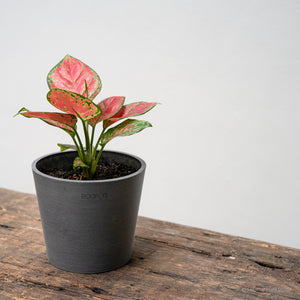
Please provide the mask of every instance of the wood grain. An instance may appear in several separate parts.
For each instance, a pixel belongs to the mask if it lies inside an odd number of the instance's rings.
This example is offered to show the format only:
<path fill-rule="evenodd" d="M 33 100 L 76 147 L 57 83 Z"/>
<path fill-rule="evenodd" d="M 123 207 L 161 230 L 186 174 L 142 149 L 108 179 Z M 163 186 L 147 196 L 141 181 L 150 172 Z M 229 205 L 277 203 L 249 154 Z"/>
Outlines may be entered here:
<path fill-rule="evenodd" d="M 173 299 L 300 299 L 300 250 L 186 226 L 140 217 L 137 225 L 132 258 L 127 265 L 117 270 L 100 274 L 76 274 L 63 271 L 54 267 L 47 261 L 36 197 L 30 194 L 26 194 L 0 188 L 0 299 Z"/>

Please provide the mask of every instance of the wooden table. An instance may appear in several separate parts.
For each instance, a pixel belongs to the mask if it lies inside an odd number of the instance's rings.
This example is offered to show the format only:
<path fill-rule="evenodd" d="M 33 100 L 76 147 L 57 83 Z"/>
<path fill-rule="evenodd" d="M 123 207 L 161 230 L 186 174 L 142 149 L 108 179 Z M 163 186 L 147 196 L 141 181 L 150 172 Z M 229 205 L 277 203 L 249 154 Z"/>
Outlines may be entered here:
<path fill-rule="evenodd" d="M 76 274 L 63 271 L 54 267 L 47 261 L 36 197 L 30 194 L 25 194 L 0 188 L 0 299 L 137 299 L 281 299 L 300 299 L 300 250 L 186 226 L 140 217 L 137 226 L 132 259 L 127 265 L 115 271 L 99 274 Z"/>

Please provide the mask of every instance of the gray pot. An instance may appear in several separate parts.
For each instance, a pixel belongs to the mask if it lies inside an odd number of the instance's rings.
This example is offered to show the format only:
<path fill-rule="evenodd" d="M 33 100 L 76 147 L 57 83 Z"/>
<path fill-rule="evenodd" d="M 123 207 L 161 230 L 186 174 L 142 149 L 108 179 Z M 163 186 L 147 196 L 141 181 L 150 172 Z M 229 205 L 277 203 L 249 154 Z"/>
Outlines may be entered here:
<path fill-rule="evenodd" d="M 136 167 L 137 171 L 130 175 L 114 179 L 81 181 L 61 179 L 44 174 L 43 170 L 54 167 L 63 168 L 72 168 L 72 163 L 78 152 L 72 151 L 51 154 L 40 158 L 34 161 L 32 166 L 44 235 L 48 260 L 53 265 L 64 270 L 81 273 L 99 273 L 115 269 L 127 263 L 131 257 L 132 247 L 144 175 L 146 166 L 143 160 L 135 156 L 120 152 L 104 151 L 101 156 L 106 160 L 124 163 Z"/>

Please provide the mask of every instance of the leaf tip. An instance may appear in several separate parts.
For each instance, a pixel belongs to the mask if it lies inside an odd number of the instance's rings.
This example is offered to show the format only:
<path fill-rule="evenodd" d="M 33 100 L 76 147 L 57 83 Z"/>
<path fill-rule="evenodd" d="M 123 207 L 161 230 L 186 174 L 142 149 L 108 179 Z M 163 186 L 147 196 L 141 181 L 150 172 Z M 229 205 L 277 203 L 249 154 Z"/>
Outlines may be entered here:
<path fill-rule="evenodd" d="M 12 117 L 15 117 L 23 112 L 28 112 L 29 110 L 24 107 L 23 107 Z"/>
<path fill-rule="evenodd" d="M 63 59 L 64 60 L 72 58 L 72 56 L 68 54 L 67 53 Z"/>

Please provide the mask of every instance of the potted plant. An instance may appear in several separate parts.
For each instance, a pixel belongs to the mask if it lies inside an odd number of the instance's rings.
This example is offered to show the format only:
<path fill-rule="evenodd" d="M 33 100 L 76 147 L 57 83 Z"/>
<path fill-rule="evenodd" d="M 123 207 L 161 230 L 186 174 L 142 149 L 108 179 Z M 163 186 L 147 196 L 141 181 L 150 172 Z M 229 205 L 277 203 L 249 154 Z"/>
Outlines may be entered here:
<path fill-rule="evenodd" d="M 124 105 L 124 97 L 110 97 L 96 104 L 92 101 L 100 91 L 102 85 L 99 76 L 95 71 L 79 60 L 67 55 L 48 73 L 47 80 L 50 90 L 47 95 L 47 101 L 63 112 L 32 112 L 23 107 L 18 113 L 28 118 L 38 118 L 49 124 L 62 129 L 70 136 L 74 144 L 58 144 L 61 151 L 39 158 L 33 162 L 32 166 L 48 259 L 54 266 L 71 272 L 88 273 L 98 273 L 115 269 L 127 263 L 131 256 L 132 247 L 144 175 L 146 166 L 144 161 L 136 156 L 125 153 L 113 151 L 104 151 L 104 147 L 114 138 L 120 136 L 129 136 L 151 126 L 149 122 L 131 118 L 144 114 L 156 106 L 156 102 L 138 102 Z M 77 125 L 81 121 L 84 139 L 78 134 Z M 97 125 L 101 123 L 102 127 L 97 137 Z"/>

